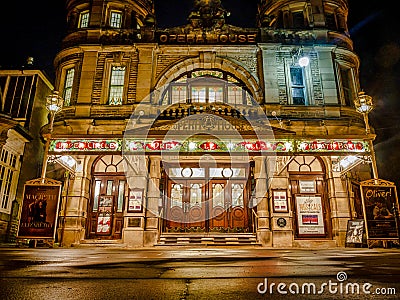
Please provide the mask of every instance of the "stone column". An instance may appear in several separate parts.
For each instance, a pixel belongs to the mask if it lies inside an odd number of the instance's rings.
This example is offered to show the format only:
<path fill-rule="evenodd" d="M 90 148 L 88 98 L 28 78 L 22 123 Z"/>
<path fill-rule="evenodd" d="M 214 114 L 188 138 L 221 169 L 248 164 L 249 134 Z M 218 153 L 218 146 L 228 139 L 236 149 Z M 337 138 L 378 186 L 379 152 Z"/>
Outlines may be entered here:
<path fill-rule="evenodd" d="M 254 157 L 255 165 L 254 174 L 254 178 L 256 182 L 256 193 L 257 213 L 258 217 L 257 232 L 257 240 L 264 246 L 272 246 L 272 239 L 270 225 L 270 215 L 268 205 L 268 199 L 267 176 L 265 160 L 265 156 Z"/>
<path fill-rule="evenodd" d="M 338 246 L 344 247 L 347 228 L 347 222 L 350 218 L 351 214 L 349 194 L 347 183 L 346 179 L 342 180 L 340 176 L 340 172 L 333 170 L 332 166 L 332 162 L 330 157 L 326 157 L 325 159 L 327 170 L 328 199 L 330 207 L 330 212 L 332 223 L 332 236 Z"/>
<path fill-rule="evenodd" d="M 128 205 L 127 204 L 124 213 L 124 227 L 122 233 L 123 242 L 130 247 L 143 247 L 144 243 L 144 233 L 145 223 L 146 203 L 148 172 L 147 160 L 144 154 L 139 154 L 137 155 L 125 155 L 125 171 L 129 189 L 130 191 L 135 190 L 140 190 L 143 192 L 142 197 L 142 211 L 138 212 L 132 212 L 127 209 Z M 129 194 L 128 196 L 128 204 L 129 202 Z"/>
<path fill-rule="evenodd" d="M 269 170 L 274 170 L 274 172 L 269 172 L 269 177 L 268 179 L 271 184 L 269 185 L 271 195 L 270 199 L 270 211 L 271 219 L 270 217 L 273 245 L 273 247 L 292 247 L 294 239 L 293 220 L 293 212 L 295 208 L 291 206 L 291 198 L 289 186 L 290 186 L 289 175 L 287 171 L 287 167 L 293 157 L 278 156 L 280 157 L 268 157 L 269 166 Z M 273 189 L 280 192 L 286 192 L 286 198 L 288 210 L 287 212 L 275 212 L 274 209 Z"/>
<path fill-rule="evenodd" d="M 151 156 L 150 159 L 150 165 L 148 185 L 147 199 L 146 212 L 146 220 L 144 238 L 144 246 L 152 246 L 157 243 L 158 235 L 158 224 L 159 220 L 158 215 L 158 207 L 160 195 L 159 187 L 161 175 L 161 157 Z"/>
<path fill-rule="evenodd" d="M 60 229 L 59 236 L 62 238 L 61 245 L 68 247 L 79 242 L 85 238 L 85 229 L 87 217 L 87 209 L 90 192 L 90 163 L 89 165 L 90 156 L 83 156 L 81 155 L 76 157 L 77 164 L 75 171 L 75 176 L 69 179 L 69 186 L 66 186 L 63 192 L 63 201 L 61 208 L 60 215 L 65 217 L 64 224 Z"/>

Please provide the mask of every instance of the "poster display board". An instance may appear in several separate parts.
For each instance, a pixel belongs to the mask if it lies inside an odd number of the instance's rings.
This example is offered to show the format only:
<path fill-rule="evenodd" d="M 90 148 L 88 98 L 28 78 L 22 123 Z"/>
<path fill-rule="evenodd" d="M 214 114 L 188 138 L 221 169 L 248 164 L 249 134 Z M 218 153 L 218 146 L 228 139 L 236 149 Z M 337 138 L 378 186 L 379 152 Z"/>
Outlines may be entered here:
<path fill-rule="evenodd" d="M 99 200 L 98 212 L 96 233 L 98 234 L 102 234 L 107 235 L 111 233 L 112 216 L 113 200 L 113 196 L 111 195 L 100 195 Z"/>
<path fill-rule="evenodd" d="M 316 193 L 316 184 L 314 180 L 299 180 L 299 187 L 300 193 Z"/>
<path fill-rule="evenodd" d="M 272 190 L 273 204 L 273 208 L 274 212 L 288 212 L 288 206 L 287 191 L 285 190 Z"/>
<path fill-rule="evenodd" d="M 325 228 L 323 216 L 322 198 L 321 195 L 296 195 L 296 207 L 298 230 L 298 235 L 325 235 Z"/>
<path fill-rule="evenodd" d="M 378 179 L 373 179 L 371 180 L 360 182 L 361 195 L 364 213 L 364 218 L 366 225 L 367 240 L 398 240 L 399 236 L 396 219 L 394 208 L 398 206 L 398 201 L 396 189 L 394 183 Z"/>
<path fill-rule="evenodd" d="M 128 209 L 127 207 L 128 212 L 140 212 L 142 211 L 143 195 L 143 189 L 133 189 L 129 191 L 128 204 Z"/>
<path fill-rule="evenodd" d="M 57 223 L 61 189 L 61 184 L 57 181 L 48 182 L 41 184 L 39 180 L 37 181 L 29 181 L 25 184 L 24 189 L 23 200 L 20 220 L 18 234 L 18 238 L 37 239 L 55 239 L 56 227 Z"/>
<path fill-rule="evenodd" d="M 363 242 L 364 224 L 364 220 L 360 219 L 357 219 L 353 220 L 349 220 L 347 225 L 346 238 L 346 244 L 362 244 Z"/>

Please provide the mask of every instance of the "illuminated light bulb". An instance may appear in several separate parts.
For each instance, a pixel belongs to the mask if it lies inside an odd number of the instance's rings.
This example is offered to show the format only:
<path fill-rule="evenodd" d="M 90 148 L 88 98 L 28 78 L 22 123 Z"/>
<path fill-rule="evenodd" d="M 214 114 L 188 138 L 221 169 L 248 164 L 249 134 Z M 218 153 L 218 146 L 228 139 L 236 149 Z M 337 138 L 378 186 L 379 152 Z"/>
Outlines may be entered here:
<path fill-rule="evenodd" d="M 301 57 L 298 62 L 301 67 L 305 67 L 309 65 L 310 59 L 309 61 L 309 57 L 305 56 L 303 57 Z"/>

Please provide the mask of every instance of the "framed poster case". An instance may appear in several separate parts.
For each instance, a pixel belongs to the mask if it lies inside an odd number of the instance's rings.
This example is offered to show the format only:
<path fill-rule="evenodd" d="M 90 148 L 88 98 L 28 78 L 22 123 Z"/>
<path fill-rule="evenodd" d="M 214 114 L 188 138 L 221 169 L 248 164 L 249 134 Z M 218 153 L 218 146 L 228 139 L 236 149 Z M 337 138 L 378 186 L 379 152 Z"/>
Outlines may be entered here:
<path fill-rule="evenodd" d="M 314 180 L 299 180 L 299 189 L 300 193 L 316 193 L 316 181 Z"/>
<path fill-rule="evenodd" d="M 283 189 L 273 189 L 272 192 L 273 211 L 279 213 L 288 212 L 288 204 L 287 191 Z"/>
<path fill-rule="evenodd" d="M 131 189 L 130 191 L 129 189 L 128 202 L 127 211 L 130 212 L 142 212 L 143 208 L 143 194 L 144 190 L 142 189 Z"/>
<path fill-rule="evenodd" d="M 44 239 L 55 240 L 56 229 L 58 220 L 58 214 L 60 202 L 61 188 L 61 182 L 46 178 L 44 180 L 40 178 L 26 182 L 24 186 L 23 199 L 21 210 L 20 219 L 17 237 L 23 239 Z"/>
<path fill-rule="evenodd" d="M 113 202 L 114 200 L 113 195 L 100 195 L 99 197 L 99 201 L 97 219 L 96 233 L 99 234 L 105 235 L 109 235 L 111 232 L 112 221 L 113 211 Z"/>
<path fill-rule="evenodd" d="M 297 194 L 295 196 L 296 204 L 297 226 L 298 233 L 299 237 L 316 236 L 324 236 L 326 232 L 325 231 L 325 227 L 323 211 L 322 202 L 322 196 L 318 194 L 311 195 Z"/>
<path fill-rule="evenodd" d="M 360 183 L 361 195 L 365 220 L 367 240 L 399 241 L 399 234 L 397 222 L 398 218 L 397 214 L 398 202 L 396 187 L 394 183 L 378 179 L 371 179 Z"/>

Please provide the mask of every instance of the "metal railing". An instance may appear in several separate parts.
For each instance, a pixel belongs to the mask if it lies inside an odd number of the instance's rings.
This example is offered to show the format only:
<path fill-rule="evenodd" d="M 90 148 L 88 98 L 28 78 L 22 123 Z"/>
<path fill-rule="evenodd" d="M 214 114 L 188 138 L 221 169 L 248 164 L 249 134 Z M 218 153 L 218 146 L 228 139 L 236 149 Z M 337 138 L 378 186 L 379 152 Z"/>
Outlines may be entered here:
<path fill-rule="evenodd" d="M 163 217 L 164 211 L 162 207 L 161 209 L 158 216 L 158 239 L 159 241 L 163 230 Z"/>
<path fill-rule="evenodd" d="M 256 233 L 258 229 L 258 220 L 259 216 L 258 215 L 254 209 L 253 207 L 252 209 L 252 214 L 254 219 L 253 222 L 253 233 Z"/>

